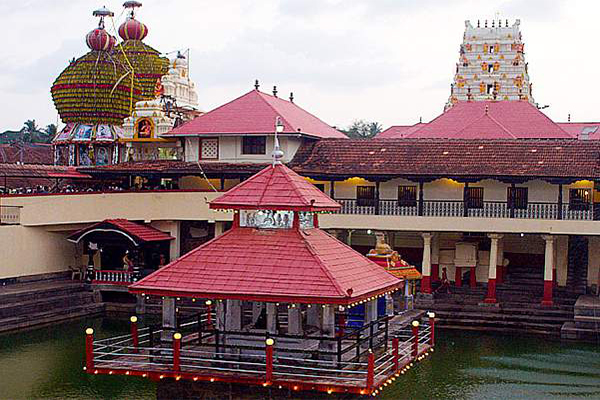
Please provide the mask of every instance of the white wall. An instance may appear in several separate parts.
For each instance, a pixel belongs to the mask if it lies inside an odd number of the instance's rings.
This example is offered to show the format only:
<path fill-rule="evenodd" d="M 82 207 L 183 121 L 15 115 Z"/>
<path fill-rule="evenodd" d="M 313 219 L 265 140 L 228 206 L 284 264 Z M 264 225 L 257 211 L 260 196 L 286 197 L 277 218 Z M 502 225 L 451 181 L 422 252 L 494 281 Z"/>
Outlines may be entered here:
<path fill-rule="evenodd" d="M 211 160 L 201 160 L 205 162 L 251 163 L 267 163 L 273 161 L 271 156 L 274 146 L 274 135 L 267 136 L 266 145 L 266 152 L 262 155 L 248 155 L 242 154 L 242 135 L 218 136 L 219 144 L 219 159 Z M 290 162 L 303 142 L 302 137 L 280 136 L 279 140 L 281 149 L 284 153 L 283 162 Z M 185 138 L 185 161 L 199 161 L 199 137 Z"/>

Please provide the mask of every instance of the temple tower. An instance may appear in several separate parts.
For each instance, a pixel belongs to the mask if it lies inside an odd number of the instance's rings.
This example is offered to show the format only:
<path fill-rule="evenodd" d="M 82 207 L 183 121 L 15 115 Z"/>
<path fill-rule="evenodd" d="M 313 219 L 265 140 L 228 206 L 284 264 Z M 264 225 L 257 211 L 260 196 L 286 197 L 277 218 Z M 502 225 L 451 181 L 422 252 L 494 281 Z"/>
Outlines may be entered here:
<path fill-rule="evenodd" d="M 524 49 L 520 29 L 520 22 L 518 18 L 510 27 L 507 19 L 504 23 L 500 20 L 477 22 L 477 27 L 473 26 L 469 20 L 465 21 L 465 31 L 463 41 L 460 47 L 460 56 L 451 90 L 451 95 L 446 105 L 446 109 L 460 101 L 501 100 L 525 100 L 535 104 L 532 95 L 532 89 L 524 56 Z"/>

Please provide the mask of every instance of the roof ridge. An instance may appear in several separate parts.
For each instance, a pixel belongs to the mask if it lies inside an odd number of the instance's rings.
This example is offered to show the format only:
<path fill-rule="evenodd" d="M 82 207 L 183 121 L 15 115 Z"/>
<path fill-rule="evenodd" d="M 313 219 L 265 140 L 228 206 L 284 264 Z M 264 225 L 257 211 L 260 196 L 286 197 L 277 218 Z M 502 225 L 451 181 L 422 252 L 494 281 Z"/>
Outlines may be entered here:
<path fill-rule="evenodd" d="M 253 92 L 257 91 L 256 89 L 252 89 L 252 90 L 237 97 L 215 108 L 195 117 L 184 123 L 175 128 L 173 128 L 170 130 L 160 135 L 161 136 L 170 134 L 174 131 L 179 129 L 190 123 L 198 118 L 208 115 L 226 106 L 248 95 Z"/>
<path fill-rule="evenodd" d="M 262 92 L 258 90 L 255 91 L 259 94 L 260 99 L 270 108 L 277 114 L 279 118 L 293 130 L 291 131 L 295 131 L 295 127 L 285 118 L 281 115 L 282 113 L 267 101 L 263 96 L 263 95 L 270 96 L 267 93 Z M 275 120 L 273 125 L 274 133 L 276 128 L 275 125 L 276 121 Z M 274 96 L 271 96 L 271 97 L 275 98 L 279 100 L 286 101 Z M 289 102 L 292 104 L 294 103 Z"/>
<path fill-rule="evenodd" d="M 509 131 L 500 123 L 488 113 L 485 113 L 479 117 L 468 123 L 462 128 L 455 133 L 459 134 L 461 133 L 468 128 L 474 126 L 472 125 L 476 123 L 487 117 L 509 135 L 510 135 L 512 139 L 517 139 L 517 137 Z"/>
<path fill-rule="evenodd" d="M 330 281 L 337 290 L 339 295 L 343 297 L 348 297 L 348 295 L 340 286 L 327 267 L 325 262 L 321 258 L 315 250 L 312 243 L 308 240 L 307 240 L 306 236 L 310 236 L 303 233 L 308 230 L 297 230 L 297 232 L 300 236 L 302 240 L 306 243 L 306 247 L 318 262 L 321 269 L 329 279 Z M 319 232 L 331 237 L 337 241 L 338 240 L 324 231 L 318 228 L 312 228 L 310 230 Z"/>

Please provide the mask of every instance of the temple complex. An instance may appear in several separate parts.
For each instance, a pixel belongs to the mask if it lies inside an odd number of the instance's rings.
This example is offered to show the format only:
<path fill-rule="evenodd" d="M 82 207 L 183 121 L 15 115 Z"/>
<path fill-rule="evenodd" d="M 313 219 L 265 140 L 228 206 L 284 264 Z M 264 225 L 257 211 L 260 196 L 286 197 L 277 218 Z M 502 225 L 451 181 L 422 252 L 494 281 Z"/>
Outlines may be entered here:
<path fill-rule="evenodd" d="M 520 27 L 520 20 L 517 19 L 510 27 L 507 19 L 505 23 L 500 20 L 477 22 L 477 27 L 473 26 L 469 20 L 465 21 L 465 31 L 462 43 L 460 47 L 460 56 L 459 61 L 456 65 L 456 71 L 451 89 L 450 97 L 446 105 L 446 109 L 461 101 L 502 100 L 522 100 L 527 101 L 535 105 L 532 95 L 532 86 L 530 82 Z"/>

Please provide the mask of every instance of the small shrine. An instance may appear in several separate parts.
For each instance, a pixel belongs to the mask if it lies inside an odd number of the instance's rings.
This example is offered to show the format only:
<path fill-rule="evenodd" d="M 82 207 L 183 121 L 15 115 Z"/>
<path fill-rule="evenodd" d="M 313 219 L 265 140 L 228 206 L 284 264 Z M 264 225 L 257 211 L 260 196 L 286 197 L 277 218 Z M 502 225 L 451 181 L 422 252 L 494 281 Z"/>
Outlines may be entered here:
<path fill-rule="evenodd" d="M 275 135 L 274 163 L 209 203 L 210 209 L 233 212 L 233 225 L 231 229 L 130 286 L 129 292 L 147 298 L 159 296 L 162 303 L 162 324 L 138 330 L 136 316 L 133 320 L 131 342 L 122 336 L 115 344 L 109 338 L 94 343 L 93 332 L 88 331 L 86 372 L 91 373 L 135 375 L 158 380 L 168 378 L 262 386 L 296 391 L 300 390 L 375 395 L 415 362 L 428 355 L 433 345 L 433 315 L 426 321 L 423 312 L 416 311 L 405 317 L 378 311 L 378 300 L 401 289 L 403 282 L 375 263 L 319 228 L 318 214 L 338 211 L 341 206 L 313 185 L 280 162 L 283 155 Z M 360 305 L 364 310 L 362 322 L 349 324 L 348 317 Z M 200 314 L 184 315 L 182 308 L 195 306 Z"/>
<path fill-rule="evenodd" d="M 376 247 L 368 252 L 367 258 L 380 265 L 389 273 L 403 280 L 404 290 L 404 297 L 402 300 L 399 295 L 392 296 L 391 294 L 385 299 L 387 300 L 386 309 L 411 309 L 413 305 L 413 300 L 416 293 L 416 283 L 423 278 L 421 273 L 412 265 L 403 260 L 397 251 L 393 250 L 391 246 L 387 244 L 384 232 L 375 232 L 376 242 Z M 395 307 L 395 303 L 403 303 Z"/>

